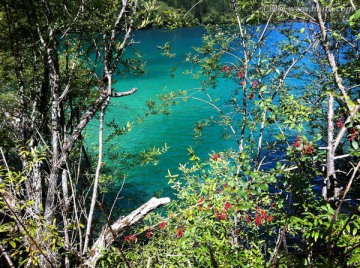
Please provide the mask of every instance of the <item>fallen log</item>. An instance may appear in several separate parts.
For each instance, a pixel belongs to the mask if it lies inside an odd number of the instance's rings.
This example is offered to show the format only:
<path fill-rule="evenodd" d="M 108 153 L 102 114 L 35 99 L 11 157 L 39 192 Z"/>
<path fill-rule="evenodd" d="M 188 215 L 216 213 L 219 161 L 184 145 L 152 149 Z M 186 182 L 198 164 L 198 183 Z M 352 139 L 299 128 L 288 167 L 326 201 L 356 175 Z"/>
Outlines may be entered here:
<path fill-rule="evenodd" d="M 110 226 L 104 226 L 98 238 L 95 242 L 92 247 L 88 258 L 85 263 L 87 267 L 95 267 L 97 261 L 101 256 L 101 251 L 107 248 L 112 244 L 119 234 L 123 232 L 126 228 L 140 221 L 149 213 L 153 210 L 157 208 L 170 202 L 170 198 L 167 197 L 158 199 L 154 197 L 137 209 L 133 211 L 128 215 L 119 219 L 109 227 Z"/>

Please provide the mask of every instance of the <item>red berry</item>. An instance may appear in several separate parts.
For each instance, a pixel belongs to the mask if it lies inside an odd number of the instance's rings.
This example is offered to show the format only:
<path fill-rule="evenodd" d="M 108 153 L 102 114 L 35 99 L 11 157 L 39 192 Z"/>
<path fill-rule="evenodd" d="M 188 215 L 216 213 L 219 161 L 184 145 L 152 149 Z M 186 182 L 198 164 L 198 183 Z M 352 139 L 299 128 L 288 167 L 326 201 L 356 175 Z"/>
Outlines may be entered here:
<path fill-rule="evenodd" d="M 336 125 L 339 129 L 343 127 L 344 123 L 344 121 L 343 117 L 339 117 L 337 121 Z"/>
<path fill-rule="evenodd" d="M 245 78 L 245 74 L 241 71 L 238 71 L 238 78 Z"/>
<path fill-rule="evenodd" d="M 124 240 L 127 241 L 131 242 L 132 243 L 136 243 L 137 239 L 136 234 L 132 235 L 129 235 L 124 237 Z"/>
<path fill-rule="evenodd" d="M 226 220 L 227 216 L 227 213 L 224 211 L 222 211 L 218 212 L 216 208 L 214 211 L 215 217 L 216 219 L 221 220 Z"/>
<path fill-rule="evenodd" d="M 296 148 L 300 147 L 301 143 L 300 141 L 294 141 L 292 144 L 292 146 Z"/>
<path fill-rule="evenodd" d="M 256 215 L 258 216 L 255 216 L 255 224 L 258 226 L 260 226 L 262 222 L 262 217 L 261 219 L 260 215 Z"/>
<path fill-rule="evenodd" d="M 226 65 L 224 66 L 223 67 L 222 72 L 226 72 L 230 70 L 230 68 Z"/>
<path fill-rule="evenodd" d="M 151 228 L 149 228 L 146 233 L 146 236 L 148 239 L 152 236 L 152 232 Z"/>
<path fill-rule="evenodd" d="M 302 151 L 302 154 L 305 155 L 311 155 L 313 152 L 313 146 L 309 145 L 305 145 Z"/>
<path fill-rule="evenodd" d="M 357 130 L 355 128 L 351 128 L 350 130 L 350 134 L 348 138 L 349 142 L 350 141 L 354 140 L 357 134 Z"/>
<path fill-rule="evenodd" d="M 227 210 L 231 207 L 231 204 L 228 202 L 226 202 L 224 206 L 224 209 Z"/>
<path fill-rule="evenodd" d="M 179 227 L 181 228 L 178 228 L 177 233 L 177 237 L 180 238 L 183 236 L 183 228 Z"/>
<path fill-rule="evenodd" d="M 160 223 L 159 228 L 161 229 L 165 228 L 166 224 L 164 221 Z"/>

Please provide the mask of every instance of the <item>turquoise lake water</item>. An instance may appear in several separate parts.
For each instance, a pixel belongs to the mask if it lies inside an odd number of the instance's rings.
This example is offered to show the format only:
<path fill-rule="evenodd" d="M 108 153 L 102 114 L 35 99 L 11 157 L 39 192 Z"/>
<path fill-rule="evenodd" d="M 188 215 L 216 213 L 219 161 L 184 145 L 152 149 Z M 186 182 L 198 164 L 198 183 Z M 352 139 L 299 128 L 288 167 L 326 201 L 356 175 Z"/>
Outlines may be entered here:
<path fill-rule="evenodd" d="M 140 124 L 135 123 L 134 127 L 129 133 L 111 140 L 105 144 L 105 155 L 109 155 L 107 150 L 114 152 L 119 151 L 134 153 L 156 146 L 160 147 L 166 144 L 169 148 L 167 153 L 159 157 L 159 163 L 155 165 L 150 164 L 136 167 L 126 172 L 126 180 L 121 194 L 129 205 L 133 201 L 144 201 L 156 194 L 162 196 L 171 196 L 172 192 L 166 177 L 168 170 L 176 174 L 180 163 L 186 163 L 189 157 L 187 148 L 191 146 L 202 159 L 208 158 L 212 153 L 238 147 L 234 140 L 221 140 L 223 130 L 219 127 L 210 127 L 205 130 L 203 142 L 195 139 L 193 130 L 195 122 L 208 117 L 218 115 L 215 110 L 205 103 L 193 100 L 186 101 L 179 101 L 179 104 L 171 108 L 172 112 L 168 115 L 152 115 L 148 117 Z M 126 91 L 134 87 L 138 87 L 138 92 L 131 96 L 116 99 L 112 99 L 109 109 L 106 115 L 106 122 L 114 121 L 121 126 L 128 122 L 136 122 L 137 115 L 144 115 L 146 110 L 145 103 L 150 98 L 156 100 L 156 95 L 168 91 L 184 90 L 196 97 L 203 97 L 199 91 L 200 81 L 192 79 L 191 75 L 184 74 L 185 70 L 191 70 L 192 66 L 184 61 L 188 52 L 193 52 L 193 47 L 201 47 L 201 37 L 206 31 L 202 28 L 185 28 L 171 31 L 155 30 L 135 31 L 133 38 L 138 44 L 134 45 L 143 55 L 143 59 L 146 63 L 146 73 L 139 77 L 117 78 L 118 80 L 114 87 L 117 91 Z M 221 81 L 216 89 L 212 90 L 213 98 L 226 98 L 232 93 L 234 88 L 240 86 L 231 80 L 227 79 Z M 98 127 L 96 121 L 92 121 L 87 129 L 88 137 L 87 144 L 89 148 L 97 145 L 97 135 Z M 119 188 L 123 181 L 123 174 L 119 162 L 105 158 L 114 176 L 119 181 Z M 177 54 L 173 59 L 161 55 L 162 51 L 157 47 L 164 45 L 167 41 L 172 45 L 172 53 Z M 175 77 L 171 77 L 171 70 L 176 66 Z M 273 34 L 273 40 L 279 40 L 278 32 Z M 109 134 L 108 126 L 104 133 Z"/>

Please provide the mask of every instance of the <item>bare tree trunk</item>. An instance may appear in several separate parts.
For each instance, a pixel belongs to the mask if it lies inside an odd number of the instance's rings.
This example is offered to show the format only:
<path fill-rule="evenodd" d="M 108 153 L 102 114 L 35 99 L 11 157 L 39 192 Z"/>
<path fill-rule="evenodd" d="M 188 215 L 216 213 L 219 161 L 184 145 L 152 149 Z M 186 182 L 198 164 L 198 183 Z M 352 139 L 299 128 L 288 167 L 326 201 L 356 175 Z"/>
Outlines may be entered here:
<path fill-rule="evenodd" d="M 346 106 L 350 112 L 352 110 L 350 105 L 349 104 L 348 95 L 346 92 L 345 86 L 343 85 L 342 80 L 338 72 L 338 68 L 335 59 L 334 55 L 331 51 L 329 45 L 327 30 L 322 15 L 322 8 L 318 0 L 313 0 L 316 6 L 317 14 L 317 16 L 320 28 L 322 37 L 322 45 L 324 49 L 328 62 L 331 68 L 334 79 L 335 82 L 338 88 L 342 95 L 342 98 L 346 105 Z"/>
<path fill-rule="evenodd" d="M 334 98 L 330 93 L 329 97 L 328 118 L 328 128 L 327 132 L 328 136 L 327 155 L 327 161 L 326 165 L 327 169 L 326 177 L 323 184 L 322 195 L 325 200 L 333 200 L 338 198 L 340 193 L 340 189 L 338 189 L 336 179 L 334 157 L 335 157 L 334 134 L 334 126 L 333 122 L 334 112 Z M 333 54 L 330 49 L 329 44 L 326 26 L 322 16 L 322 8 L 318 0 L 313 0 L 316 6 L 317 13 L 317 17 L 319 24 L 322 37 L 322 45 L 326 55 L 328 63 L 331 68 L 332 74 L 334 78 L 335 83 L 342 95 L 342 99 L 344 102 L 349 113 L 351 114 L 355 107 L 353 109 L 349 103 L 349 97 L 343 84 L 340 76 L 338 72 L 338 68 Z"/>
<path fill-rule="evenodd" d="M 93 188 L 93 193 L 92 195 L 90 208 L 88 216 L 87 223 L 85 238 L 83 249 L 83 254 L 86 254 L 89 242 L 91 231 L 93 216 L 97 199 L 98 193 L 98 187 L 100 175 L 101 165 L 102 167 L 103 149 L 103 132 L 104 124 L 105 110 L 106 110 L 110 100 L 110 97 L 108 97 L 103 105 L 101 109 L 100 115 L 99 128 L 99 134 L 98 161 L 95 176 Z M 109 84 L 110 88 L 111 86 L 111 81 Z"/>
<path fill-rule="evenodd" d="M 243 87 L 243 95 L 242 99 L 243 103 L 242 112 L 242 120 L 240 134 L 240 142 L 239 151 L 240 155 L 243 152 L 244 148 L 245 130 L 247 126 L 247 98 L 246 81 L 248 74 L 249 63 L 248 56 L 248 51 L 245 38 L 246 38 L 242 24 L 238 12 L 236 12 L 236 16 L 240 33 L 243 48 L 244 64 L 244 78 L 245 76 Z M 233 3 L 236 10 L 236 3 L 234 0 Z"/>
<path fill-rule="evenodd" d="M 68 251 L 71 245 L 69 235 L 69 227 L 68 229 L 69 223 L 69 210 L 70 200 L 68 192 L 68 179 L 67 172 L 68 172 L 65 168 L 62 172 L 62 192 L 63 196 L 62 205 L 62 212 L 64 235 L 65 249 Z M 65 264 L 65 268 L 70 268 L 70 261 L 68 255 L 65 255 L 65 259 L 64 260 Z"/>
<path fill-rule="evenodd" d="M 322 195 L 325 200 L 328 200 L 330 197 L 330 191 L 332 187 L 333 189 L 333 184 L 336 180 L 335 168 L 334 157 L 335 155 L 333 143 L 334 143 L 334 125 L 333 121 L 334 111 L 333 113 L 334 105 L 334 98 L 330 93 L 329 97 L 328 108 L 328 127 L 327 131 L 328 139 L 326 167 L 327 168 L 326 172 L 326 176 L 324 180 L 322 191 Z"/>

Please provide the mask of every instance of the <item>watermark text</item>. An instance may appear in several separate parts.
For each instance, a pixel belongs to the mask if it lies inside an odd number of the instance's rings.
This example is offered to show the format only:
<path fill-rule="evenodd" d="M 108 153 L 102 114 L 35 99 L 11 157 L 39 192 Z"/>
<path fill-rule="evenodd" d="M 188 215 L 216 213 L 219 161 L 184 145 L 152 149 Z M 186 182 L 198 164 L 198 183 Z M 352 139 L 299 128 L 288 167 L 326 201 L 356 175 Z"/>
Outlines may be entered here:
<path fill-rule="evenodd" d="M 269 5 L 271 6 L 263 7 L 262 9 L 263 11 L 268 12 L 295 12 L 310 13 L 317 12 L 317 10 L 315 6 L 307 7 L 294 7 L 282 5 Z M 323 13 L 347 13 L 351 14 L 355 12 L 354 11 L 352 7 L 321 7 L 320 10 Z"/>

